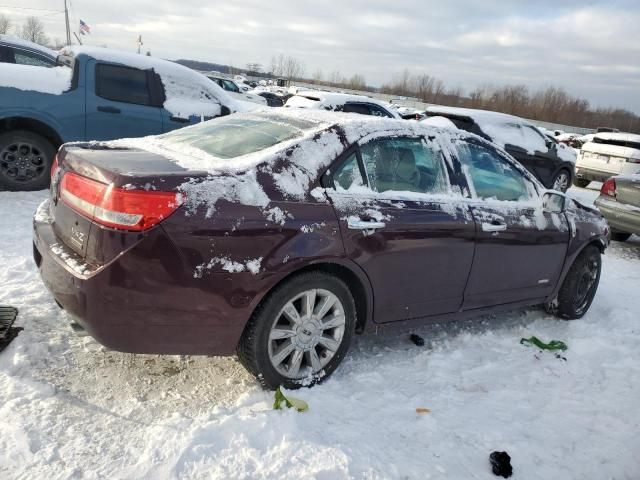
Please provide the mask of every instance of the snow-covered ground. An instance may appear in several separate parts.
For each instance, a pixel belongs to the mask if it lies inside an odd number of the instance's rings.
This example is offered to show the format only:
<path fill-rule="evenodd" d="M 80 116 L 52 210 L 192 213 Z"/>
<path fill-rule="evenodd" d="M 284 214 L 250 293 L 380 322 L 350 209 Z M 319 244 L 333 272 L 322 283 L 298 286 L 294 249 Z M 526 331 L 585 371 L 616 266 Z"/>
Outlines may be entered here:
<path fill-rule="evenodd" d="M 494 450 L 505 450 L 511 455 L 515 479 L 640 479 L 640 237 L 612 245 L 605 256 L 600 290 L 590 311 L 581 321 L 562 322 L 539 310 L 521 311 L 454 324 L 425 327 L 415 331 L 428 341 L 424 348 L 409 343 L 406 333 L 358 337 L 344 364 L 325 385 L 293 393 L 309 403 L 309 412 L 272 411 L 273 394 L 261 391 L 234 359 L 130 355 L 105 351 L 89 338 L 76 336 L 40 281 L 32 260 L 31 215 L 46 193 L 0 193 L 0 303 L 20 307 L 19 325 L 26 328 L 0 356 L 0 479 L 116 478 L 413 479 L 493 479 L 487 456 Z M 565 360 L 518 344 L 521 337 L 563 340 L 569 345 Z M 590 203 L 598 191 L 571 189 L 570 194 Z M 416 407 L 428 407 L 432 413 L 416 414 Z"/>

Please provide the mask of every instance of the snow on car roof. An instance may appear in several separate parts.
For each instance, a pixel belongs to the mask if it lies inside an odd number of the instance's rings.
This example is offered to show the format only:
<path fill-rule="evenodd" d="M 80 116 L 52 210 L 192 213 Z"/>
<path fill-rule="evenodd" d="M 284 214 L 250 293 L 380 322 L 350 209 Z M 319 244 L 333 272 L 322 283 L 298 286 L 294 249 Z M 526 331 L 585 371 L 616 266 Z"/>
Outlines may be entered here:
<path fill-rule="evenodd" d="M 22 39 L 12 36 L 4 34 L 0 34 L 0 43 L 8 44 L 26 48 L 37 51 L 41 53 L 54 59 L 57 57 L 57 52 L 53 50 L 35 43 Z"/>
<path fill-rule="evenodd" d="M 439 106 L 427 107 L 427 113 L 445 116 L 467 117 L 473 120 L 486 135 L 497 145 L 503 148 L 508 144 L 524 148 L 529 154 L 533 154 L 537 151 L 547 152 L 546 140 L 543 133 L 531 123 L 519 117 L 503 113 L 484 110 Z M 564 160 L 575 161 L 575 156 L 570 160 L 571 153 L 563 152 Z"/>
<path fill-rule="evenodd" d="M 78 56 L 83 54 L 101 61 L 126 65 L 142 69 L 152 69 L 160 75 L 165 88 L 166 100 L 163 107 L 176 116 L 183 116 L 197 115 L 216 116 L 221 114 L 221 104 L 228 107 L 233 111 L 244 109 L 221 88 L 205 76 L 189 68 L 170 61 L 129 52 L 98 47 L 84 46 L 73 46 L 62 49 L 60 53 L 64 55 Z"/>
<path fill-rule="evenodd" d="M 640 135 L 638 134 L 627 133 L 609 132 L 602 132 L 594 135 L 594 138 L 597 139 L 607 141 L 617 141 L 635 143 L 640 143 Z"/>
<path fill-rule="evenodd" d="M 5 63 L 0 63 L 0 87 L 7 87 L 14 88 L 25 91 L 32 91 L 55 95 L 59 95 L 66 91 L 70 88 L 72 79 L 72 70 L 66 66 L 50 67 Z"/>
<path fill-rule="evenodd" d="M 395 110 L 389 107 L 390 105 L 368 96 L 334 92 L 309 90 L 307 91 L 299 91 L 286 102 L 285 107 L 313 108 L 322 108 L 333 107 L 343 105 L 349 102 L 363 102 L 375 104 L 383 108 L 395 117 L 399 118 Z"/>
<path fill-rule="evenodd" d="M 434 113 L 445 116 L 450 115 L 465 117 L 469 117 L 477 123 L 483 123 L 488 122 L 506 124 L 532 125 L 532 124 L 519 117 L 499 112 L 485 110 L 464 108 L 441 106 L 429 106 L 426 111 L 429 113 Z"/>

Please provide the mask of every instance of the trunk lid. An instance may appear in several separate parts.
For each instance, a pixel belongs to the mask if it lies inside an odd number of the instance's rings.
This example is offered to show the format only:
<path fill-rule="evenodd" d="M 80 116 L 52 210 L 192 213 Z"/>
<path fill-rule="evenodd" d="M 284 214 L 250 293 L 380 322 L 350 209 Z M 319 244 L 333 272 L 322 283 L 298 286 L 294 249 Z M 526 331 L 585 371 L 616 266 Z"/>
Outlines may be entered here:
<path fill-rule="evenodd" d="M 120 252 L 137 242 L 145 233 L 111 229 L 95 222 L 72 208 L 60 198 L 62 178 L 68 173 L 73 173 L 115 188 L 134 191 L 158 191 L 171 192 L 190 179 L 207 175 L 202 171 L 188 170 L 162 156 L 140 150 L 126 149 L 113 149 L 87 144 L 76 144 L 62 148 L 58 155 L 58 169 L 52 177 L 50 214 L 53 220 L 53 228 L 57 239 L 88 263 L 101 264 L 107 262 Z"/>
<path fill-rule="evenodd" d="M 628 204 L 636 207 L 640 207 L 640 175 L 635 175 L 631 176 L 615 177 L 616 185 L 616 199 L 618 202 Z"/>

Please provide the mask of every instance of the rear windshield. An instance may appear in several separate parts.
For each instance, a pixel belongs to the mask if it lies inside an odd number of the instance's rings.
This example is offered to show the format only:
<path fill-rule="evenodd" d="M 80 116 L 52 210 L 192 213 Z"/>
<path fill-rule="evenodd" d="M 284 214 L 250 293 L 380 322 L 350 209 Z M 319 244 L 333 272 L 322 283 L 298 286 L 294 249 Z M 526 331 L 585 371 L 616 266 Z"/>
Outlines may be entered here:
<path fill-rule="evenodd" d="M 592 141 L 595 143 L 603 144 L 612 145 L 636 149 L 640 150 L 640 142 L 626 141 L 622 140 L 606 139 L 601 139 L 596 136 Z"/>
<path fill-rule="evenodd" d="M 256 152 L 270 147 L 282 142 L 302 136 L 305 131 L 317 125 L 303 120 L 272 116 L 268 118 L 262 118 L 257 116 L 249 117 L 238 115 L 232 115 L 199 124 L 189 128 L 176 130 L 159 136 L 170 149 L 179 150 L 181 145 L 199 149 L 218 158 L 228 159 Z"/>

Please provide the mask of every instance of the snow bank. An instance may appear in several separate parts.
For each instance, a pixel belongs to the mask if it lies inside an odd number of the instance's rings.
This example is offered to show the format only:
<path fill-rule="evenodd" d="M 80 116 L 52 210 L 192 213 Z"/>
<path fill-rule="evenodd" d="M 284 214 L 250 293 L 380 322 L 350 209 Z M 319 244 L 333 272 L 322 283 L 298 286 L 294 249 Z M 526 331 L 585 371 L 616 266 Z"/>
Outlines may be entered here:
<path fill-rule="evenodd" d="M 244 110 L 216 84 L 205 76 L 191 69 L 173 62 L 160 59 L 153 57 L 115 50 L 97 47 L 81 46 L 73 46 L 61 50 L 62 54 L 78 56 L 84 54 L 105 62 L 117 63 L 142 69 L 152 69 L 161 76 L 167 98 L 163 106 L 174 115 L 182 117 L 188 117 L 192 115 L 217 116 L 221 114 L 221 105 L 227 106 L 233 111 Z"/>
<path fill-rule="evenodd" d="M 72 70 L 68 67 L 64 66 L 54 67 L 46 67 L 4 63 L 0 63 L 0 87 L 10 87 L 25 91 L 33 91 L 50 94 L 59 95 L 71 88 Z"/>

